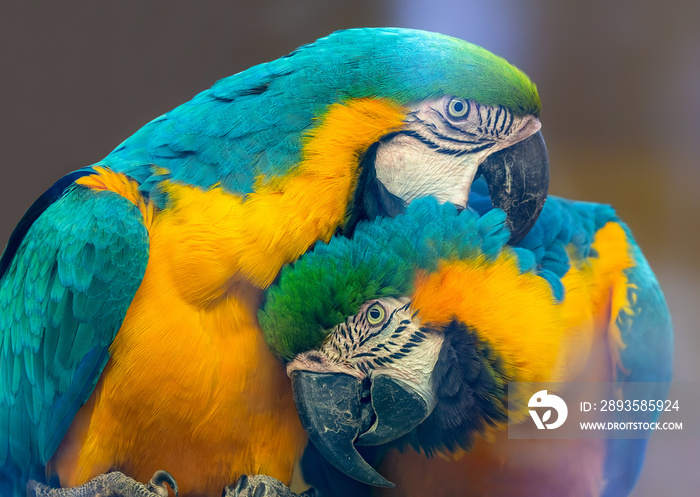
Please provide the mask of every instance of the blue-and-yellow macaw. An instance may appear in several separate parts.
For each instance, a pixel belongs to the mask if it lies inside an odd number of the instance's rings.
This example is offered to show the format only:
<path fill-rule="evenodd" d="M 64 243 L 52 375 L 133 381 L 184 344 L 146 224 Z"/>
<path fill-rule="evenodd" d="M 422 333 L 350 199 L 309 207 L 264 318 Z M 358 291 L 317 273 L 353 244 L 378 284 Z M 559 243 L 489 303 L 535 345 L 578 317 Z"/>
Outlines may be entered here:
<path fill-rule="evenodd" d="M 506 432 L 508 409 L 528 405 L 527 399 L 509 398 L 508 382 L 618 382 L 623 395 L 634 382 L 669 382 L 671 377 L 672 333 L 669 314 L 660 287 L 630 232 L 610 207 L 550 197 L 533 229 L 517 246 L 505 245 L 509 237 L 502 210 L 491 209 L 488 197 L 474 192 L 470 208 L 460 213 L 448 204 L 439 207 L 431 198 L 413 202 L 404 215 L 358 226 L 352 239 L 338 238 L 316 248 L 282 271 L 279 282 L 270 288 L 259 319 L 273 352 L 286 361 L 300 417 L 312 443 L 302 461 L 303 477 L 323 496 L 341 497 L 378 495 L 422 496 L 625 496 L 632 490 L 642 465 L 647 440 L 510 440 Z"/>
<path fill-rule="evenodd" d="M 74 486 L 115 468 L 143 482 L 157 469 L 168 469 L 177 480 L 182 495 L 220 495 L 222 488 L 244 473 L 266 473 L 287 483 L 306 442 L 283 367 L 268 350 L 256 318 L 264 289 L 272 283 L 283 265 L 295 260 L 318 240 L 328 241 L 335 233 L 350 235 L 359 221 L 400 213 L 413 199 L 429 196 L 464 207 L 476 173 L 486 176 L 494 203 L 506 211 L 515 241 L 533 225 L 547 193 L 548 166 L 538 118 L 541 104 L 535 87 L 521 71 L 479 47 L 442 35 L 402 29 L 359 29 L 339 32 L 275 60 L 224 79 L 186 103 L 147 124 L 98 163 L 66 175 L 32 205 L 11 236 L 0 261 L 0 493 L 21 496 L 28 478 Z"/>

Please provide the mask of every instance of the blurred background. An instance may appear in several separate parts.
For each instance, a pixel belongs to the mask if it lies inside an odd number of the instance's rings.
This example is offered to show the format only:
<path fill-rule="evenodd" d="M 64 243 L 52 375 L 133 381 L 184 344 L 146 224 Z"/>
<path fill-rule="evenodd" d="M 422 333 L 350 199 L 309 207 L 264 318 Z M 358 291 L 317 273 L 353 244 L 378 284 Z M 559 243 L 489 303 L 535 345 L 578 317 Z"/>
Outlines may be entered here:
<path fill-rule="evenodd" d="M 665 290 L 676 328 L 675 378 L 680 381 L 700 381 L 700 297 L 700 258 L 696 255 L 700 239 L 700 162 L 698 155 L 700 133 L 700 2 L 693 0 L 645 0 L 561 2 L 557 0 L 423 1 L 415 0 L 332 2 L 317 0 L 200 1 L 124 0 L 117 2 L 72 1 L 54 2 L 5 2 L 0 23 L 0 144 L 2 152 L 0 186 L 0 248 L 29 205 L 61 175 L 99 160 L 142 125 L 188 99 L 217 80 L 255 64 L 282 56 L 299 46 L 338 29 L 363 26 L 403 26 L 442 32 L 479 44 L 522 68 L 537 83 L 543 104 L 543 132 L 551 155 L 551 194 L 612 204 L 632 229 Z M 652 439 L 647 462 L 634 497 L 698 495 L 700 439 Z"/>

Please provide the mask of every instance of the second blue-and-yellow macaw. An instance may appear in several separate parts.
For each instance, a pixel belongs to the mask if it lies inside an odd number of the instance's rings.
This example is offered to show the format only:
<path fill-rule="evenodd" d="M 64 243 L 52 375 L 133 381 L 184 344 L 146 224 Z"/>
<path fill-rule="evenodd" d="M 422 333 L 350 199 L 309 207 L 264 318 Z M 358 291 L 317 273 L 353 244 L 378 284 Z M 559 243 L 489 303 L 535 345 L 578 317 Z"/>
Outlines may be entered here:
<path fill-rule="evenodd" d="M 527 399 L 508 398 L 508 382 L 617 382 L 623 399 L 634 382 L 670 382 L 672 359 L 672 333 L 669 313 L 658 283 L 630 232 L 609 206 L 549 198 L 532 231 L 516 246 L 506 245 L 509 235 L 501 210 L 491 210 L 488 196 L 474 192 L 471 204 L 482 215 L 425 199 L 411 205 L 405 215 L 357 227 L 352 239 L 336 238 L 327 245 L 320 244 L 281 274 L 279 282 L 269 290 L 259 319 L 273 351 L 287 362 L 299 414 L 312 442 L 302 464 L 305 479 L 323 496 L 456 496 L 621 497 L 630 494 L 642 466 L 647 441 L 643 439 L 577 440 L 510 440 L 506 431 L 508 410 L 527 405 Z"/>
<path fill-rule="evenodd" d="M 225 78 L 191 100 L 145 125 L 100 162 L 64 176 L 31 207 L 12 234 L 0 261 L 0 494 L 22 496 L 28 478 L 73 487 L 115 468 L 143 482 L 158 469 L 168 470 L 176 479 L 182 495 L 219 496 L 223 487 L 245 473 L 267 473 L 287 483 L 306 442 L 284 370 L 268 349 L 256 319 L 264 289 L 274 281 L 283 265 L 295 260 L 318 240 L 329 240 L 335 233 L 351 234 L 358 221 L 399 213 L 415 199 L 430 196 L 465 207 L 472 179 L 479 173 L 487 178 L 494 203 L 506 211 L 514 240 L 522 237 L 534 223 L 546 195 L 548 168 L 539 122 L 540 101 L 533 83 L 518 69 L 479 47 L 443 35 L 403 29 L 359 29 L 335 33 L 279 59 Z"/>

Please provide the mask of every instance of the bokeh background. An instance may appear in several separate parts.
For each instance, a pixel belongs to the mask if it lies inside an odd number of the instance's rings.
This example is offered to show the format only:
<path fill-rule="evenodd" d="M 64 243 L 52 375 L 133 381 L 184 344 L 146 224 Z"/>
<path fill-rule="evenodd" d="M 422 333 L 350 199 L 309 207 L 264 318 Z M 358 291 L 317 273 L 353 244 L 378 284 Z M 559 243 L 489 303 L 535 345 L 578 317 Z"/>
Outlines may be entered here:
<path fill-rule="evenodd" d="M 698 152 L 700 133 L 700 3 L 695 0 L 643 0 L 562 2 L 558 0 L 415 0 L 331 2 L 325 0 L 189 1 L 146 0 L 34 2 L 4 2 L 0 24 L 0 244 L 4 246 L 12 229 L 33 200 L 63 174 L 99 160 L 142 125 L 211 85 L 215 81 L 257 63 L 280 57 L 296 47 L 338 29 L 362 26 L 403 26 L 438 31 L 472 41 L 504 57 L 528 73 L 538 85 L 543 103 L 543 130 L 551 160 L 551 194 L 612 204 L 630 225 L 665 290 L 676 328 L 675 378 L 681 381 L 700 382 L 700 298 L 699 215 L 700 163 Z M 647 462 L 634 497 L 698 495 L 700 447 L 699 439 L 652 439 Z"/>

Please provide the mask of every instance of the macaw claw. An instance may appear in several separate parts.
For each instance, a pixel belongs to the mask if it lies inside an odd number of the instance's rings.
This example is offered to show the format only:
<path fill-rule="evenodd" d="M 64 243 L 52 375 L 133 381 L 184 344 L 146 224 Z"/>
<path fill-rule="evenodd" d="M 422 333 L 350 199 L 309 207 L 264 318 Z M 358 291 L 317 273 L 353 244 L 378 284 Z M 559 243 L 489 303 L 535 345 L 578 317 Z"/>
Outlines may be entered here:
<path fill-rule="evenodd" d="M 226 488 L 223 497 L 317 497 L 317 493 L 312 489 L 306 491 L 300 495 L 293 492 L 285 485 L 277 479 L 263 475 L 248 476 L 242 475 L 235 485 Z"/>
<path fill-rule="evenodd" d="M 178 496 L 178 486 L 173 476 L 168 472 L 164 470 L 159 470 L 154 473 L 151 479 L 146 485 L 147 488 L 153 492 L 164 497 L 167 497 L 168 493 L 167 487 L 165 486 L 166 482 L 172 489 L 175 495 Z"/>
<path fill-rule="evenodd" d="M 142 484 L 118 471 L 100 475 L 81 486 L 73 488 L 53 488 L 38 482 L 30 480 L 27 486 L 27 497 L 168 497 L 168 485 L 172 489 L 176 496 L 178 495 L 178 486 L 172 475 L 166 471 L 158 470 L 146 485 Z"/>

